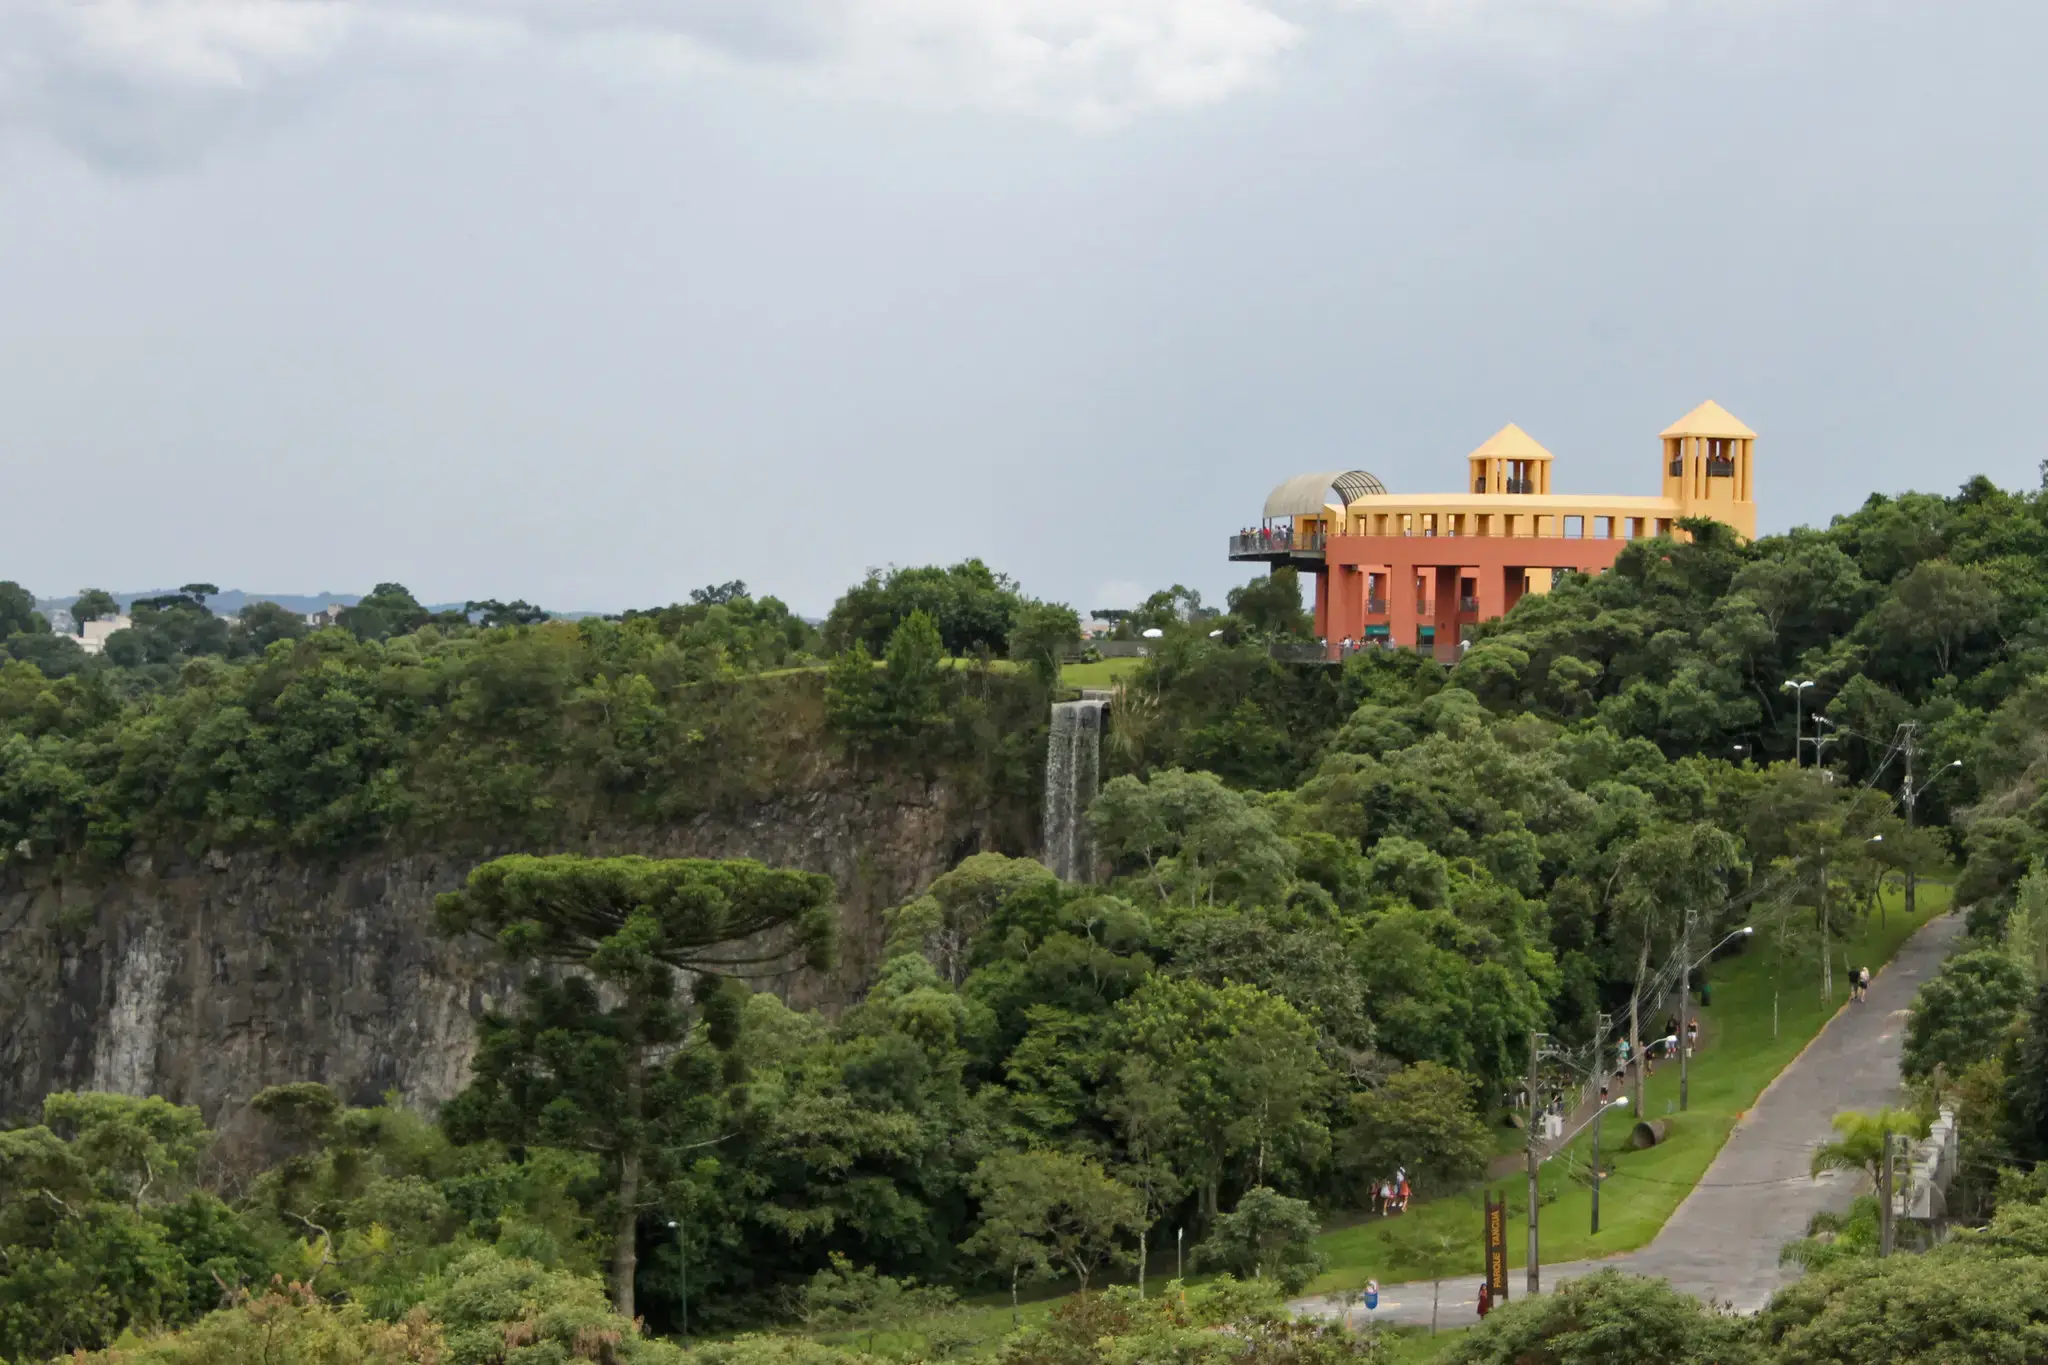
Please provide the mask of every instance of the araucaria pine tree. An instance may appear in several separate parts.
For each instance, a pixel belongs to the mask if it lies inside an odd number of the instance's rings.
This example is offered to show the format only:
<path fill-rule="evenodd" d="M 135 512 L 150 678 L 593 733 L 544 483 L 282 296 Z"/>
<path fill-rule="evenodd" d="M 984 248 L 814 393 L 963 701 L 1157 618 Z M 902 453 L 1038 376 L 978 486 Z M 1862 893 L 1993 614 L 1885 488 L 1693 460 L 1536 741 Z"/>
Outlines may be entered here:
<path fill-rule="evenodd" d="M 833 939 L 833 884 L 827 877 L 740 861 L 512 856 L 475 868 L 463 890 L 440 897 L 436 916 L 444 932 L 489 935 L 511 961 L 538 969 L 524 981 L 516 1009 L 484 1016 L 471 1086 L 444 1109 L 444 1124 L 457 1142 L 481 1139 L 594 1153 L 603 1164 L 613 1197 L 612 1294 L 619 1315 L 632 1319 L 639 1219 L 670 1167 L 717 1140 L 720 1028 L 735 1012 L 716 1009 L 735 980 L 796 964 L 828 965 Z M 679 987 L 694 977 L 695 1010 Z"/>

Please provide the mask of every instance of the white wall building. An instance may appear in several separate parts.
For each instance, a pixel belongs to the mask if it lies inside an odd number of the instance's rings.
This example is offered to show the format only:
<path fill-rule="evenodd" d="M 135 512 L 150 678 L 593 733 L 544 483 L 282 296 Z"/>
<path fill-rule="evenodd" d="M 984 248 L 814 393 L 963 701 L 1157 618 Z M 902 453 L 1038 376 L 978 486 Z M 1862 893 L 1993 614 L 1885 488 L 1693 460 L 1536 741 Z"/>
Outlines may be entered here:
<path fill-rule="evenodd" d="M 97 655 L 103 652 L 107 640 L 111 635 L 132 625 L 132 619 L 124 614 L 112 618 L 87 622 L 80 633 L 75 637 L 82 650 L 89 655 Z"/>

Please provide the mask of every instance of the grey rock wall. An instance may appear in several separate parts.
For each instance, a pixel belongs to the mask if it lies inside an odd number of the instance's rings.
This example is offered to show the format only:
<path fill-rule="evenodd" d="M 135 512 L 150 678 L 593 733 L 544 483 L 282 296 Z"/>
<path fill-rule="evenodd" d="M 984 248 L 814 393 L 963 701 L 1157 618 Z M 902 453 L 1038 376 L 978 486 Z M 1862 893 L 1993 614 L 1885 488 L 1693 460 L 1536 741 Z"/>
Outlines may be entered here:
<path fill-rule="evenodd" d="M 134 859 L 121 876 L 90 880 L 19 865 L 0 875 L 0 1116 L 27 1113 L 52 1089 L 89 1089 L 150 1094 L 198 1105 L 215 1124 L 227 1123 L 262 1087 L 297 1080 L 326 1081 L 359 1105 L 394 1090 L 409 1103 L 432 1107 L 465 1084 L 475 1014 L 507 994 L 515 981 L 481 943 L 444 941 L 432 929 L 432 900 L 500 849 L 463 854 L 422 852 L 359 856 L 336 866 L 314 866 L 262 852 Z M 797 974 L 777 987 L 792 1003 L 834 1010 L 855 998 L 880 955 L 883 909 L 906 898 L 962 857 L 983 849 L 1019 853 L 1034 835 L 1027 813 L 960 809 L 943 785 L 849 785 L 671 827 L 594 834 L 574 852 L 747 858 L 827 873 L 841 888 L 842 964 L 828 976 Z"/>

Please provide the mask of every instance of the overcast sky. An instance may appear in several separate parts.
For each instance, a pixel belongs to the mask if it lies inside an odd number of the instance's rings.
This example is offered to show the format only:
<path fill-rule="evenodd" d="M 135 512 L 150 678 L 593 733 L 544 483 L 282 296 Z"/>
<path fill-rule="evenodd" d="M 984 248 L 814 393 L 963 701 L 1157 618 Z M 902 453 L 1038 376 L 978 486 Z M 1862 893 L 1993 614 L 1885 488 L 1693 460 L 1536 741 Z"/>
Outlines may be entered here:
<path fill-rule="evenodd" d="M 1459 486 L 1465 452 L 1513 420 L 1555 451 L 1558 491 L 1655 492 L 1658 430 L 1710 396 L 1759 430 L 1757 486 L 1766 528 L 1821 522 L 1876 489 L 1950 489 L 1978 470 L 2016 488 L 2037 484 L 2048 342 L 2048 4 L 2005 0 L 0 0 L 0 572 L 46 594 L 194 581 L 276 592 L 346 591 L 397 578 L 428 600 L 520 596 L 560 609 L 656 604 L 732 576 L 815 614 L 869 566 L 982 556 L 1036 593 L 1092 609 L 1179 580 L 1215 597 L 1236 580 L 1223 542 L 1290 473 L 1358 467 L 1407 492 Z"/>

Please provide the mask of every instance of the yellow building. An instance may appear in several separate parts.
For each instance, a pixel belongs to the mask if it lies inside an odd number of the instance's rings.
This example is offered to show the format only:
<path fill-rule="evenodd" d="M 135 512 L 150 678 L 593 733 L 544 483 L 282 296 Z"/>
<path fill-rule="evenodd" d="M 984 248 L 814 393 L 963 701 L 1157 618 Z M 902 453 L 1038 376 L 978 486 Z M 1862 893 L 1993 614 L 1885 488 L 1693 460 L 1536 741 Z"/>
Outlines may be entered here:
<path fill-rule="evenodd" d="M 1552 491 L 1553 454 L 1515 425 L 1505 427 L 1468 456 L 1467 493 L 1391 494 L 1375 476 L 1361 471 L 1296 476 L 1270 494 L 1259 530 L 1232 538 L 1232 559 L 1294 565 L 1316 576 L 1316 631 L 1336 648 L 1378 640 L 1400 645 L 1431 645 L 1440 657 L 1452 658 L 1464 626 L 1505 613 L 1524 592 L 1547 592 L 1555 569 L 1602 573 L 1631 539 L 1680 534 L 1680 520 L 1711 516 L 1751 539 L 1756 527 L 1753 468 L 1755 432 L 1711 400 L 1660 434 L 1661 491 L 1658 496 L 1558 495 Z"/>

